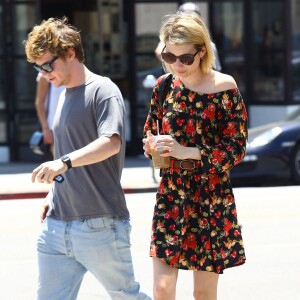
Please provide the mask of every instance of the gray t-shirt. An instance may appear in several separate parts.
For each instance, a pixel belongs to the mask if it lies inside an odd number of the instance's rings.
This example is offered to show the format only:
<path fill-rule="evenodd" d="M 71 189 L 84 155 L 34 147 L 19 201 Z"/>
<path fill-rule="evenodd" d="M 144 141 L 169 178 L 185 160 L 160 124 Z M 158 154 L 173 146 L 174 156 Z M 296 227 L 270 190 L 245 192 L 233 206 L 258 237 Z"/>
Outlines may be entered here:
<path fill-rule="evenodd" d="M 64 173 L 65 180 L 61 183 L 54 183 L 52 190 L 52 199 L 48 216 L 64 220 L 85 219 L 99 217 L 118 217 L 122 219 L 128 219 L 129 215 L 123 190 L 120 183 L 125 154 L 125 137 L 124 120 L 125 112 L 123 98 L 117 86 L 108 78 L 93 74 L 86 84 L 68 89 L 61 95 L 55 116 L 53 129 L 55 150 L 55 159 L 81 148 L 102 136 L 109 137 L 117 133 L 123 143 L 119 153 L 101 162 L 85 166 L 73 168 Z"/>

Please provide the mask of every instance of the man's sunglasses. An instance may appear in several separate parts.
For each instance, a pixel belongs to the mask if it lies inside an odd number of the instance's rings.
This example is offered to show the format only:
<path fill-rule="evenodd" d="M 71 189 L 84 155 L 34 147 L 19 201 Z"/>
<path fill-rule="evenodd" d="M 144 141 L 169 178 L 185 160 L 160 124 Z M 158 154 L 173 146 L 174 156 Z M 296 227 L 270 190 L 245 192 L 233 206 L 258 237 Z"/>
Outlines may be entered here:
<path fill-rule="evenodd" d="M 162 49 L 161 56 L 162 58 L 166 63 L 171 64 L 175 63 L 178 58 L 182 64 L 187 65 L 192 65 L 194 62 L 195 56 L 201 51 L 201 47 L 194 55 L 192 54 L 184 54 L 179 56 L 175 56 L 174 54 L 167 52 L 162 52 L 165 50 L 166 46 Z"/>
<path fill-rule="evenodd" d="M 55 56 L 51 61 L 47 63 L 40 66 L 36 64 L 33 65 L 34 68 L 39 72 L 45 71 L 45 72 L 49 73 L 53 71 L 52 65 L 59 57 L 60 56 Z"/>

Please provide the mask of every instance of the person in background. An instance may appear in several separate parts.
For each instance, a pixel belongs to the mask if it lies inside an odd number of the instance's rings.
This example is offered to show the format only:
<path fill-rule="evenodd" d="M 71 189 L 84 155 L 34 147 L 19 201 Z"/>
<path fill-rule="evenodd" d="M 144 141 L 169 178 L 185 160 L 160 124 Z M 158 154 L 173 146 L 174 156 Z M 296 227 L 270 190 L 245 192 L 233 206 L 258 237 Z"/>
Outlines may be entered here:
<path fill-rule="evenodd" d="M 65 86 L 66 90 L 61 96 L 56 112 L 53 125 L 54 147 L 54 160 L 43 163 L 32 171 L 32 181 L 49 184 L 53 183 L 52 188 L 45 200 L 41 213 L 42 228 L 37 242 L 39 275 L 37 300 L 68 299 L 76 299 L 84 276 L 87 271 L 91 272 L 104 287 L 112 299 L 137 300 L 147 300 L 152 299 L 140 290 L 140 284 L 135 280 L 130 247 L 130 218 L 123 190 L 120 181 L 125 155 L 124 100 L 119 89 L 109 78 L 93 74 L 84 64 L 84 53 L 79 32 L 76 28 L 69 24 L 67 18 L 59 19 L 49 18 L 33 28 L 24 43 L 27 60 L 50 82 L 56 87 Z M 52 181 L 63 173 L 64 180 L 60 183 Z"/>
<path fill-rule="evenodd" d="M 55 112 L 57 107 L 60 94 L 65 88 L 64 86 L 56 87 L 50 83 L 47 79 L 43 77 L 40 72 L 37 77 L 37 83 L 36 94 L 35 105 L 41 128 L 43 135 L 44 144 L 52 145 L 50 147 L 52 155 L 54 150 L 53 143 L 53 136 L 52 129 Z"/>
<path fill-rule="evenodd" d="M 154 135 L 161 134 L 154 148 L 161 152 L 161 157 L 170 157 L 170 165 L 161 169 L 161 180 L 157 191 L 152 224 L 150 255 L 153 259 L 153 270 L 154 280 L 153 291 L 155 300 L 174 300 L 176 296 L 176 285 L 179 269 L 193 271 L 194 281 L 194 298 L 198 300 L 206 299 L 213 300 L 217 299 L 217 288 L 219 276 L 225 269 L 244 264 L 246 259 L 240 226 L 238 222 L 235 201 L 229 177 L 227 172 L 242 160 L 245 154 L 247 141 L 247 113 L 241 94 L 232 76 L 213 70 L 214 56 L 208 29 L 198 14 L 191 12 L 181 12 L 164 17 L 160 31 L 160 39 L 164 45 L 161 54 L 171 80 L 165 87 L 165 99 L 158 100 L 159 88 L 164 75 L 159 78 L 153 90 L 149 113 L 144 126 L 144 153 L 147 158 L 151 155 L 150 138 Z"/>
<path fill-rule="evenodd" d="M 179 6 L 177 12 L 194 12 L 198 14 L 201 18 L 201 11 L 199 6 L 192 2 L 187 2 Z M 215 70 L 220 72 L 222 70 L 220 61 L 217 49 L 215 44 L 212 40 L 211 42 L 211 46 L 213 50 L 215 59 L 214 64 L 214 68 Z M 161 52 L 164 46 L 164 44 L 160 41 L 157 46 L 155 50 L 155 54 L 158 59 L 161 60 Z"/>

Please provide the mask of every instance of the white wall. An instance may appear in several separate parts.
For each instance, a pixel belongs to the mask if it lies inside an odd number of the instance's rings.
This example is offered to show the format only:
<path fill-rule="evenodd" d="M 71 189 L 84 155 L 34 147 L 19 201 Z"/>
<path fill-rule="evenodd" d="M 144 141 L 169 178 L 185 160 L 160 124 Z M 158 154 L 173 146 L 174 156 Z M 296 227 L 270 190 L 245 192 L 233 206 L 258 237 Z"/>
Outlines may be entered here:
<path fill-rule="evenodd" d="M 0 163 L 7 162 L 11 161 L 10 160 L 9 155 L 9 148 L 6 146 L 0 146 Z"/>
<path fill-rule="evenodd" d="M 250 128 L 269 123 L 279 121 L 284 119 L 292 112 L 296 109 L 300 107 L 300 105 L 298 106 L 294 105 L 286 106 L 280 106 L 264 105 L 260 106 L 252 105 L 248 108 L 249 122 L 249 126 Z"/>

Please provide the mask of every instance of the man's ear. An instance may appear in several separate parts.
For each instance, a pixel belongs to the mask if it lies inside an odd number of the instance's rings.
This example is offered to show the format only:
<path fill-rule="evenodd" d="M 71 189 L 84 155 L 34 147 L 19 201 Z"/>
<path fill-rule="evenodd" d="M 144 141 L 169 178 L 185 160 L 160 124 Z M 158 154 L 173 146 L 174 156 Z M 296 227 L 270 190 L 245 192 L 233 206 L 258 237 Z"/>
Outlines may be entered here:
<path fill-rule="evenodd" d="M 74 60 L 76 56 L 74 48 L 68 48 L 66 56 L 68 59 Z"/>

